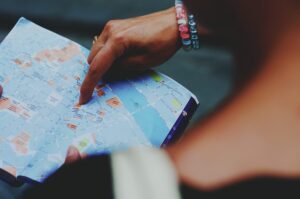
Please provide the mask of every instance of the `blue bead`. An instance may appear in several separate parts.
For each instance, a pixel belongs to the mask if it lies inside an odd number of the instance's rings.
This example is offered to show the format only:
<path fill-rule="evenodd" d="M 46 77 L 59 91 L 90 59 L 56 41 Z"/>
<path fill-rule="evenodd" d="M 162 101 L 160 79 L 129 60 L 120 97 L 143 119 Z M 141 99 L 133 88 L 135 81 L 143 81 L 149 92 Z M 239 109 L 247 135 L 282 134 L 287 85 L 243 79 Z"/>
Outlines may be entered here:
<path fill-rule="evenodd" d="M 198 35 L 194 34 L 192 34 L 191 37 L 192 40 L 198 40 L 199 39 Z"/>
<path fill-rule="evenodd" d="M 192 41 L 189 39 L 184 40 L 183 38 L 182 42 L 184 46 L 188 46 L 192 44 Z"/>
<path fill-rule="evenodd" d="M 194 15 L 188 15 L 188 17 L 191 21 L 192 20 L 194 19 Z"/>
<path fill-rule="evenodd" d="M 194 20 L 190 20 L 189 23 L 190 26 L 196 26 L 196 22 Z"/>

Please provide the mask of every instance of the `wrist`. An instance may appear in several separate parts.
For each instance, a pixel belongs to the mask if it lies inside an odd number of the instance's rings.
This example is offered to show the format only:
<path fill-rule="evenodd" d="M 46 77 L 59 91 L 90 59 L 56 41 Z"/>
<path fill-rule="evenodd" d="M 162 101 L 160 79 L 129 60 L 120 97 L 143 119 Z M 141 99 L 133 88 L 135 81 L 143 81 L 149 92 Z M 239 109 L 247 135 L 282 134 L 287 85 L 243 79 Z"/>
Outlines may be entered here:
<path fill-rule="evenodd" d="M 182 44 L 181 40 L 180 33 L 178 30 L 178 26 L 176 16 L 176 10 L 174 6 L 173 6 L 164 11 L 167 16 L 167 20 L 169 24 L 168 26 L 169 28 L 170 36 L 171 34 L 174 40 L 176 37 L 176 47 L 178 51 L 181 47 L 182 49 Z"/>

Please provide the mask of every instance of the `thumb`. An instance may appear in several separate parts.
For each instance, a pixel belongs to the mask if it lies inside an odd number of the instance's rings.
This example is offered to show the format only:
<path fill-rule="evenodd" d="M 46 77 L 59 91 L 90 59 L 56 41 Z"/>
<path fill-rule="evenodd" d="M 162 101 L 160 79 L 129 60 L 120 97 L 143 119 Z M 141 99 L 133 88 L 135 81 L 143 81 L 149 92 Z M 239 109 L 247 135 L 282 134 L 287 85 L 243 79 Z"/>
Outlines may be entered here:
<path fill-rule="evenodd" d="M 73 163 L 79 160 L 81 160 L 81 156 L 79 151 L 78 151 L 76 147 L 72 146 L 71 146 L 68 148 L 67 155 L 65 162 L 67 164 Z"/>

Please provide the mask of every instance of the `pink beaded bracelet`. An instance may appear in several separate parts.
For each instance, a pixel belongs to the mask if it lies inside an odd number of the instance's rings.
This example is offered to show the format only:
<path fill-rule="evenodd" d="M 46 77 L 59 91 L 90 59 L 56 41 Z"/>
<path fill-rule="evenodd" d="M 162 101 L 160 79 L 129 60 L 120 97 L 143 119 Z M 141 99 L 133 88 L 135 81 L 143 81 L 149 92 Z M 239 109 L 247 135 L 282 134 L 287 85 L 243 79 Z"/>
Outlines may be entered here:
<path fill-rule="evenodd" d="M 182 1 L 180 0 L 175 0 L 175 5 L 177 22 L 179 27 L 180 36 L 182 41 L 183 47 L 186 50 L 190 50 L 192 44 L 191 37 L 189 29 L 188 18 L 186 10 L 184 5 Z"/>
<path fill-rule="evenodd" d="M 182 0 L 175 0 L 175 5 L 177 22 L 179 27 L 180 36 L 182 41 L 183 47 L 186 50 L 195 49 L 199 49 L 199 37 L 197 32 L 196 23 L 196 22 L 193 15 L 189 15 L 186 10 L 186 8 L 183 3 Z"/>

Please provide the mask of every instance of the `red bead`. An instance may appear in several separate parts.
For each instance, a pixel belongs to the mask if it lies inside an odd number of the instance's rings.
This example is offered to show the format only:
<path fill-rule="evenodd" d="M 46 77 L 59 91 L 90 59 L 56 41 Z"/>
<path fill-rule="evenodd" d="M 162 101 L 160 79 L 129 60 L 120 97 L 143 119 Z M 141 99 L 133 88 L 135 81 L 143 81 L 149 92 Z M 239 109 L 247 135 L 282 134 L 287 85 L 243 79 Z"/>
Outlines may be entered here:
<path fill-rule="evenodd" d="M 182 39 L 189 39 L 190 38 L 190 34 L 183 32 L 181 32 L 180 35 Z"/>
<path fill-rule="evenodd" d="M 181 24 L 183 25 L 179 25 L 179 31 L 182 32 L 189 32 L 189 29 L 187 25 Z"/>
<path fill-rule="evenodd" d="M 184 13 L 178 13 L 177 15 L 177 19 L 186 18 L 187 18 L 187 15 Z"/>

